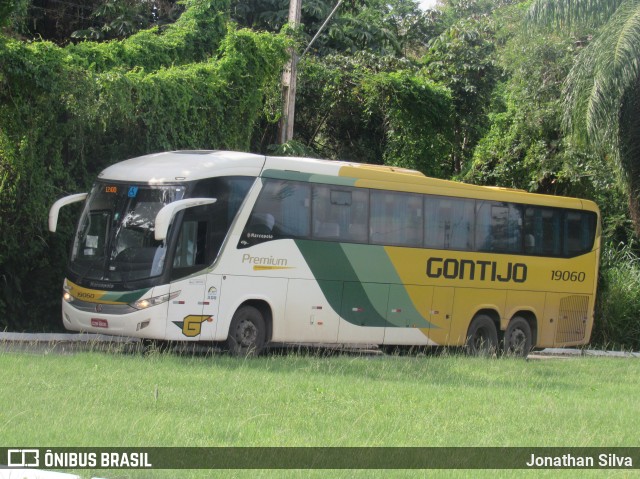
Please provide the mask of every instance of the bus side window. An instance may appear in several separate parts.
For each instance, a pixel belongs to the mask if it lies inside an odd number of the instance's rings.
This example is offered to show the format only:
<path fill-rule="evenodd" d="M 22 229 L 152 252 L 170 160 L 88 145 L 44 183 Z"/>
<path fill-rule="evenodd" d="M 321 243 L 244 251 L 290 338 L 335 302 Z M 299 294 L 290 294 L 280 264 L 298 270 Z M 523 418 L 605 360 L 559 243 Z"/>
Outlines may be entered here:
<path fill-rule="evenodd" d="M 540 222 L 539 208 L 527 207 L 524 214 L 524 253 L 533 255 L 537 254 L 541 251 L 541 247 Z"/>
<path fill-rule="evenodd" d="M 416 247 L 422 246 L 423 226 L 423 203 L 421 195 L 405 193 L 371 190 L 370 242 L 374 244 L 381 244 Z"/>
<path fill-rule="evenodd" d="M 428 248 L 459 250 L 468 251 L 473 249 L 475 222 L 475 200 L 433 196 L 426 195 L 424 203 L 424 246 Z"/>
<path fill-rule="evenodd" d="M 484 201 L 478 202 L 477 217 L 476 242 L 478 251 L 486 251 L 502 253 L 521 253 L 523 244 L 522 237 L 522 229 L 523 225 L 522 210 L 520 206 L 515 204 Z"/>
<path fill-rule="evenodd" d="M 250 217 L 244 229 L 240 243 L 240 247 L 247 247 L 267 241 L 284 238 L 308 238 L 310 228 L 310 185 L 300 182 L 281 180 L 266 179 L 262 190 L 255 204 Z"/>
<path fill-rule="evenodd" d="M 561 256 L 561 250 L 562 240 L 561 229 L 562 211 L 549 208 L 533 207 L 527 207 L 525 211 L 524 225 L 525 245 L 525 253 L 530 254 L 548 256 Z"/>
<path fill-rule="evenodd" d="M 365 189 L 324 185 L 314 185 L 313 190 L 312 213 L 314 220 L 312 233 L 314 238 L 318 239 L 337 240 L 349 242 L 368 243 L 369 203 L 369 191 Z"/>

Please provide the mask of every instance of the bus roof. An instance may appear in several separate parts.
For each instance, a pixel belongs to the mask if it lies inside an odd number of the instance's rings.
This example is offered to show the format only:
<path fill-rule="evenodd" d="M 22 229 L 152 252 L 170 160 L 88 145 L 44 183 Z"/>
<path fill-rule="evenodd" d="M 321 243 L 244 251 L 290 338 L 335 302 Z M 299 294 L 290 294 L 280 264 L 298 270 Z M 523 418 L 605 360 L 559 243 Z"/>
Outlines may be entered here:
<path fill-rule="evenodd" d="M 204 150 L 187 150 L 150 154 L 117 163 L 100 172 L 99 178 L 105 180 L 142 182 L 152 184 L 162 184 L 197 180 L 217 176 L 258 176 L 381 189 L 467 198 L 472 198 L 598 211 L 597 205 L 589 200 L 530 193 L 517 189 L 481 186 L 427 177 L 418 171 L 398 167 L 349 162 L 293 157 L 267 157 L 255 154 L 226 151 Z"/>
<path fill-rule="evenodd" d="M 142 182 L 152 184 L 162 184 L 197 180 L 217 176 L 227 176 L 231 175 L 259 177 L 265 161 L 265 156 L 255 154 L 225 151 L 195 150 L 156 153 L 142 156 L 120 162 L 106 168 L 100 173 L 99 178 L 105 180 Z"/>

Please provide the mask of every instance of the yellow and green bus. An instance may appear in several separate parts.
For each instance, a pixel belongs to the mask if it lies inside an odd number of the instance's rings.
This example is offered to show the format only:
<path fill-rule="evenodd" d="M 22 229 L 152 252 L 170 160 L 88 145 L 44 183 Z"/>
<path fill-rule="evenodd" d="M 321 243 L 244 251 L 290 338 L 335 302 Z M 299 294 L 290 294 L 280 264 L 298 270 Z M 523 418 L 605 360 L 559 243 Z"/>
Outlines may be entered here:
<path fill-rule="evenodd" d="M 364 164 L 219 151 L 176 151 L 143 156 L 112 165 L 101 173 L 90 192 L 63 197 L 50 210 L 50 230 L 55 231 L 60 207 L 84 200 L 63 287 L 62 320 L 66 329 L 162 340 L 219 342 L 235 354 L 260 353 L 268 344 L 368 344 L 387 348 L 407 346 L 463 346 L 476 355 L 501 350 L 525 356 L 532 348 L 579 346 L 589 341 L 593 323 L 600 248 L 599 207 L 587 200 L 534 194 L 512 189 L 477 186 L 430 178 L 412 170 Z"/>

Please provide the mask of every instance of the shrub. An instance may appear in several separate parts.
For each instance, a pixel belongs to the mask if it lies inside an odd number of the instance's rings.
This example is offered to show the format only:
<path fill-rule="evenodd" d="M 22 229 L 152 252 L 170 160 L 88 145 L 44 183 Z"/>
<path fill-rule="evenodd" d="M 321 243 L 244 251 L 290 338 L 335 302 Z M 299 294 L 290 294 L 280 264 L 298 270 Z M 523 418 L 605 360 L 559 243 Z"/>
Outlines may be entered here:
<path fill-rule="evenodd" d="M 610 348 L 616 348 L 620 347 L 625 349 L 640 350 L 640 259 L 631 247 L 625 245 L 618 248 L 609 247 L 605 248 L 602 254 L 602 258 L 598 300 L 596 310 L 596 320 L 592 340 L 593 344 Z"/>
<path fill-rule="evenodd" d="M 254 125 L 262 113 L 265 88 L 279 80 L 279 74 L 286 58 L 285 36 L 227 28 L 227 0 L 188 0 L 186 11 L 178 22 L 161 32 L 154 30 L 140 32 L 126 40 L 104 43 L 87 42 L 62 48 L 48 42 L 23 42 L 0 37 L 0 231 L 0 329 L 25 330 L 49 330 L 59 328 L 60 283 L 77 208 L 62 211 L 58 235 L 49 235 L 45 228 L 48 209 L 55 199 L 73 192 L 86 191 L 99 171 L 113 162 L 155 151 L 186 148 L 207 149 L 248 149 Z"/>

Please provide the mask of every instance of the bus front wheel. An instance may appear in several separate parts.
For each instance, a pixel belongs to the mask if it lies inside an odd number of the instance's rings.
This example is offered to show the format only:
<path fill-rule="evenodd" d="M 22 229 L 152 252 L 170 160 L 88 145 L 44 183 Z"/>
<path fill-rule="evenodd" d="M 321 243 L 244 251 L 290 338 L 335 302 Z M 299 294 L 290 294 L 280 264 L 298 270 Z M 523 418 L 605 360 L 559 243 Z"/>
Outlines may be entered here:
<path fill-rule="evenodd" d="M 487 315 L 482 314 L 475 317 L 472 321 L 469 327 L 465 346 L 468 354 L 474 356 L 482 356 L 486 357 L 491 356 L 497 351 L 498 341 L 497 330 L 493 319 Z"/>
<path fill-rule="evenodd" d="M 243 356 L 258 355 L 263 350 L 266 340 L 266 331 L 265 322 L 261 312 L 253 306 L 244 305 L 240 307 L 235 313 L 232 319 L 226 345 L 229 353 L 235 356 Z"/>
<path fill-rule="evenodd" d="M 504 354 L 513 356 L 524 357 L 526 358 L 532 347 L 532 333 L 531 328 L 527 320 L 516 315 L 510 322 L 505 332 L 504 339 Z"/>

